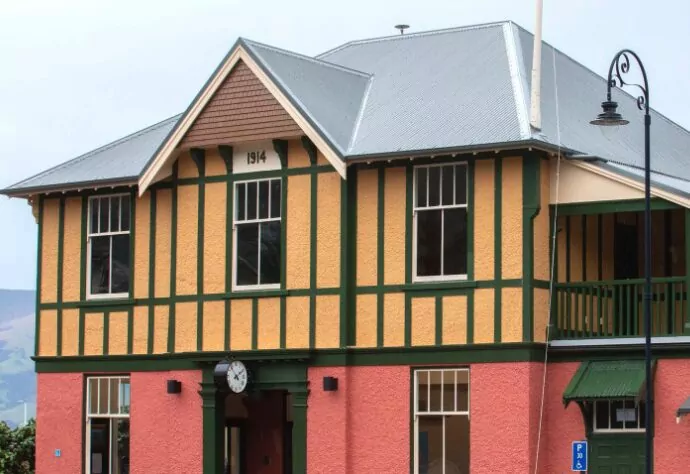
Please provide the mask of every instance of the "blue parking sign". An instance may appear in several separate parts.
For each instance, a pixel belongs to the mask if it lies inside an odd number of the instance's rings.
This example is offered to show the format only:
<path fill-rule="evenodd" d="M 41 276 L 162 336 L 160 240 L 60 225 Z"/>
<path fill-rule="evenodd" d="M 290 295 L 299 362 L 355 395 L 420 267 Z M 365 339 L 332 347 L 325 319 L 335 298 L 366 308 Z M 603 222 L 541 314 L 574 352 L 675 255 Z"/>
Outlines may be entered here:
<path fill-rule="evenodd" d="M 573 441 L 572 444 L 572 461 L 571 470 L 576 472 L 583 471 L 587 471 L 588 457 L 588 447 L 586 441 Z"/>

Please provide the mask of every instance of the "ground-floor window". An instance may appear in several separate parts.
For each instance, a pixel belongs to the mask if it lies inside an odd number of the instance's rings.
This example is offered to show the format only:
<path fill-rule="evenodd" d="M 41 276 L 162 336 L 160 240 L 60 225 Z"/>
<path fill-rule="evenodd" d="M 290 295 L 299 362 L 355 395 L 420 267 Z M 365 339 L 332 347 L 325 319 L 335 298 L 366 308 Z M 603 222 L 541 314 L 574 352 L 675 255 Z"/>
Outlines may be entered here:
<path fill-rule="evenodd" d="M 102 377 L 87 377 L 86 412 L 86 472 L 90 474 L 129 474 L 130 402 L 130 380 L 128 376 L 112 376 Z"/>
<path fill-rule="evenodd" d="M 424 369 L 414 371 L 414 458 L 415 474 L 463 474 L 469 472 L 469 369 Z"/>
<path fill-rule="evenodd" d="M 633 400 L 617 400 L 599 400 L 594 403 L 593 418 L 593 430 L 596 432 L 644 432 L 646 427 L 645 412 L 645 406 L 644 402 L 637 402 Z"/>

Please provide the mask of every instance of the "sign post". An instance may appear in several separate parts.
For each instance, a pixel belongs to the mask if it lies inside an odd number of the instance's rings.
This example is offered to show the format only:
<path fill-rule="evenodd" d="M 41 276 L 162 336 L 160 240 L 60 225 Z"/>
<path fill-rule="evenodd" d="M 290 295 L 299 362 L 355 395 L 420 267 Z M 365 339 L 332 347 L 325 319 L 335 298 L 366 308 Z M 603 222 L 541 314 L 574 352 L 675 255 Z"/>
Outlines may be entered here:
<path fill-rule="evenodd" d="M 578 472 L 587 471 L 588 467 L 588 446 L 587 441 L 573 441 L 572 444 L 572 458 L 571 471 Z"/>

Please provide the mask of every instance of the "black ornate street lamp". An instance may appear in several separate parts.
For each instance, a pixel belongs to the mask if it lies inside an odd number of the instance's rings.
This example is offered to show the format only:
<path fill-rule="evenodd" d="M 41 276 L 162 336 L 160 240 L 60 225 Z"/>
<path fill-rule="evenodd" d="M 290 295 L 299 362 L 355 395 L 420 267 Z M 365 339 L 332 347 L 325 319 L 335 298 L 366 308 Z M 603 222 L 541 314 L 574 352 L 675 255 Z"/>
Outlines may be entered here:
<path fill-rule="evenodd" d="M 629 123 L 616 110 L 618 104 L 611 99 L 611 89 L 615 87 L 621 88 L 625 86 L 636 87 L 641 93 L 637 98 L 637 105 L 639 109 L 644 111 L 644 137 L 645 141 L 644 160 L 644 199 L 645 203 L 644 218 L 644 312 L 645 346 L 645 420 L 646 424 L 645 441 L 645 473 L 652 474 L 652 425 L 653 403 L 651 373 L 651 242 L 650 155 L 650 131 L 651 119 L 649 111 L 649 92 L 646 71 L 638 55 L 631 50 L 625 49 L 616 54 L 610 66 L 608 77 L 607 94 L 607 100 L 601 103 L 603 110 L 591 124 L 601 126 L 612 126 L 625 125 Z M 640 69 L 644 84 L 639 84 L 625 81 L 625 77 L 630 71 L 630 55 L 634 58 Z"/>

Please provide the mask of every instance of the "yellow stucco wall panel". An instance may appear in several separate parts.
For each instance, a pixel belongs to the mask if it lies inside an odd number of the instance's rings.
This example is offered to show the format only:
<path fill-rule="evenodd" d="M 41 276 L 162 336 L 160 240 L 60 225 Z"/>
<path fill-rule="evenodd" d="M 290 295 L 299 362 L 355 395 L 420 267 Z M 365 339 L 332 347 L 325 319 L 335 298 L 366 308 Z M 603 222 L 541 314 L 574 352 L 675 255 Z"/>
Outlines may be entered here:
<path fill-rule="evenodd" d="M 404 167 L 386 168 L 385 173 L 384 206 L 384 284 L 402 284 L 405 280 L 405 230 L 406 196 L 406 171 Z M 370 238 L 375 239 L 374 234 Z"/>
<path fill-rule="evenodd" d="M 287 162 L 288 168 L 302 168 L 309 167 L 310 165 L 309 157 L 307 153 L 300 140 L 288 140 L 288 158 Z"/>
<path fill-rule="evenodd" d="M 103 351 L 104 313 L 86 313 L 84 316 L 84 355 L 102 355 Z"/>
<path fill-rule="evenodd" d="M 109 323 L 108 355 L 121 355 L 127 353 L 128 320 L 128 316 L 127 312 L 113 312 L 108 315 Z"/>
<path fill-rule="evenodd" d="M 417 297 L 411 299 L 411 344 L 414 346 L 435 345 L 435 298 L 431 297 Z"/>
<path fill-rule="evenodd" d="M 546 328 L 548 323 L 549 295 L 549 290 L 540 288 L 534 288 L 534 327 L 533 340 L 536 342 L 546 342 Z"/>
<path fill-rule="evenodd" d="M 134 273 L 134 290 L 136 298 L 144 298 L 148 297 L 149 281 L 150 248 L 150 229 L 151 207 L 150 192 L 146 192 L 141 198 L 136 198 L 135 225 Z"/>
<path fill-rule="evenodd" d="M 489 280 L 494 278 L 495 254 L 495 230 L 494 221 L 495 205 L 494 201 L 495 193 L 495 162 L 492 158 L 485 160 L 476 160 L 475 167 L 474 206 L 473 214 L 474 222 L 474 271 L 476 280 Z"/>
<path fill-rule="evenodd" d="M 322 288 L 338 287 L 340 283 L 340 239 L 341 179 L 337 172 L 331 173 L 321 173 L 317 175 L 317 248 L 317 287 Z"/>
<path fill-rule="evenodd" d="M 550 174 L 548 161 L 542 160 L 540 168 L 540 211 L 534 220 L 534 228 L 533 232 L 534 246 L 534 278 L 548 281 L 550 272 L 549 233 L 550 225 L 549 201 L 550 191 Z"/>
<path fill-rule="evenodd" d="M 317 296 L 316 301 L 316 325 L 315 344 L 317 348 L 335 348 L 339 347 L 340 335 L 340 306 L 340 297 L 336 295 L 329 295 L 325 296 Z"/>
<path fill-rule="evenodd" d="M 202 346 L 204 351 L 222 351 L 224 348 L 225 322 L 225 303 L 222 301 L 208 301 L 203 303 L 203 335 Z"/>
<path fill-rule="evenodd" d="M 196 165 L 191 158 L 190 151 L 185 151 L 180 154 L 177 162 L 178 166 L 178 176 L 181 178 L 195 178 L 199 176 L 198 171 Z"/>
<path fill-rule="evenodd" d="M 522 157 L 504 158 L 502 165 L 502 223 L 501 227 L 502 259 L 502 279 L 520 278 L 522 275 L 523 253 L 522 249 L 523 241 L 522 219 L 523 213 L 522 184 L 523 174 Z"/>
<path fill-rule="evenodd" d="M 170 284 L 171 242 L 170 238 L 171 232 L 171 191 L 166 189 L 156 190 L 156 228 L 155 243 L 156 247 L 155 258 L 155 297 L 166 297 L 170 295 Z"/>
<path fill-rule="evenodd" d="M 205 187 L 204 222 L 204 237 L 203 248 L 204 260 L 203 293 L 221 293 L 225 291 L 225 272 L 226 222 L 227 187 L 225 183 L 208 183 Z"/>
<path fill-rule="evenodd" d="M 475 294 L 473 322 L 474 324 L 474 343 L 494 343 L 494 325 L 495 321 L 494 300 L 494 289 L 476 289 Z"/>
<path fill-rule="evenodd" d="M 309 344 L 309 297 L 288 297 L 286 300 L 286 348 L 308 348 Z"/>
<path fill-rule="evenodd" d="M 357 183 L 357 205 L 356 254 L 357 286 L 377 285 L 377 256 L 378 202 L 378 170 L 371 169 L 359 171 Z"/>
<path fill-rule="evenodd" d="M 74 356 L 78 355 L 79 343 L 79 309 L 64 309 L 62 313 L 62 356 Z"/>
<path fill-rule="evenodd" d="M 356 300 L 356 347 L 374 347 L 377 343 L 377 295 L 357 295 Z"/>
<path fill-rule="evenodd" d="M 308 288 L 310 279 L 310 213 L 311 192 L 309 175 L 300 175 L 288 177 L 287 200 L 287 216 L 285 220 L 287 229 L 286 244 L 287 248 L 286 263 L 286 288 Z"/>
<path fill-rule="evenodd" d="M 252 301 L 249 299 L 237 299 L 231 301 L 231 312 L 230 345 L 230 350 L 247 350 L 251 349 L 252 313 Z"/>
<path fill-rule="evenodd" d="M 225 163 L 221 157 L 216 147 L 206 149 L 205 154 L 205 175 L 210 176 L 227 175 L 227 169 Z"/>
<path fill-rule="evenodd" d="M 392 293 L 384 295 L 384 346 L 395 347 L 399 347 L 404 345 L 405 329 L 405 297 L 403 293 Z"/>
<path fill-rule="evenodd" d="M 42 302 L 56 302 L 57 298 L 57 264 L 59 199 L 45 199 L 43 206 L 43 214 L 42 233 L 40 298 Z"/>
<path fill-rule="evenodd" d="M 321 152 L 317 150 L 317 165 L 329 165 L 330 163 L 326 158 Z"/>
<path fill-rule="evenodd" d="M 134 306 L 133 323 L 133 353 L 138 354 L 143 354 L 148 352 L 148 332 L 149 312 L 149 308 L 145 306 Z"/>
<path fill-rule="evenodd" d="M 442 298 L 443 312 L 443 321 L 442 344 L 465 344 L 467 341 L 467 297 L 463 295 L 457 296 L 446 296 Z"/>
<path fill-rule="evenodd" d="M 42 310 L 41 312 L 39 344 L 38 353 L 42 356 L 53 356 L 57 355 L 57 312 L 54 310 Z"/>
<path fill-rule="evenodd" d="M 258 302 L 258 324 L 257 341 L 258 349 L 276 349 L 280 347 L 280 298 L 261 298 Z"/>
<path fill-rule="evenodd" d="M 176 284 L 177 294 L 182 295 L 197 294 L 197 267 L 198 223 L 198 185 L 186 185 L 178 187 L 177 209 L 178 207 L 177 224 L 176 273 Z"/>
<path fill-rule="evenodd" d="M 169 317 L 169 307 L 164 305 L 155 306 L 154 317 L 154 346 L 153 348 L 155 353 L 168 353 L 168 339 Z"/>
<path fill-rule="evenodd" d="M 501 311 L 502 315 L 501 330 L 501 342 L 520 342 L 524 339 L 522 338 L 523 322 L 523 309 L 522 288 L 503 288 L 501 296 Z"/>
<path fill-rule="evenodd" d="M 187 303 L 177 303 L 175 310 L 175 352 L 185 352 L 196 351 L 197 345 L 197 302 L 189 302 Z"/>
<path fill-rule="evenodd" d="M 63 286 L 62 301 L 78 301 L 80 298 L 80 292 L 81 284 L 80 279 L 81 257 L 81 198 L 79 197 L 65 199 L 64 220 L 64 232 L 62 280 Z"/>

